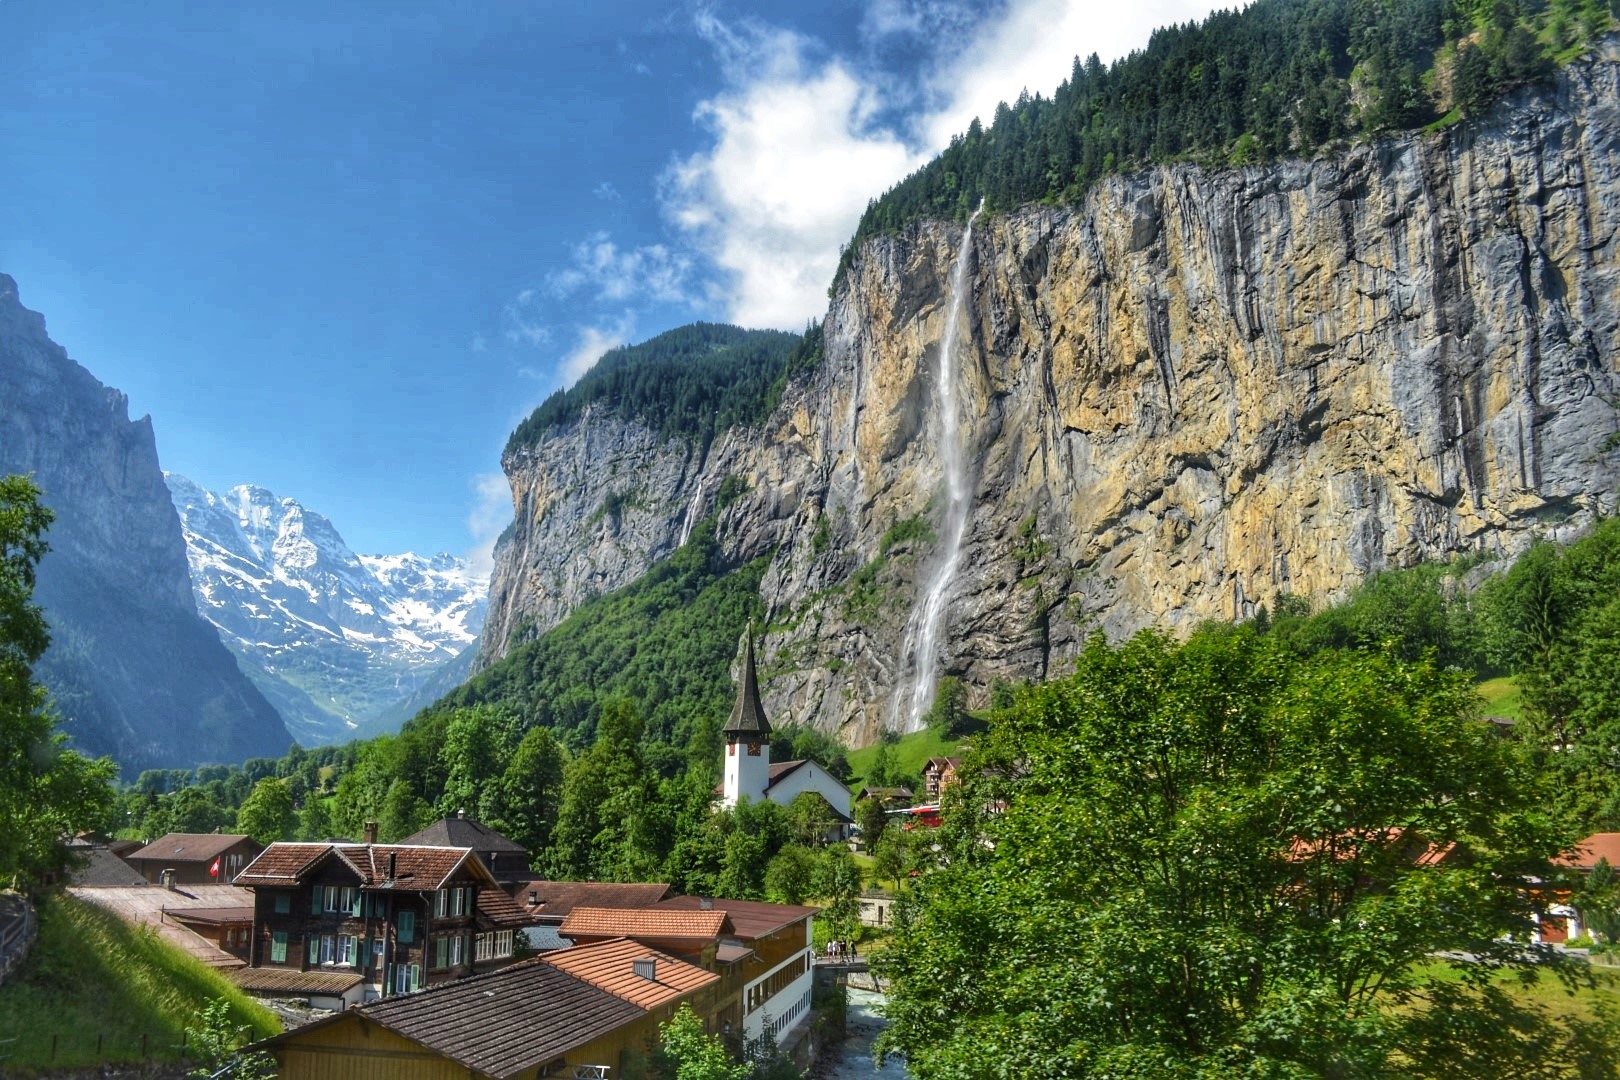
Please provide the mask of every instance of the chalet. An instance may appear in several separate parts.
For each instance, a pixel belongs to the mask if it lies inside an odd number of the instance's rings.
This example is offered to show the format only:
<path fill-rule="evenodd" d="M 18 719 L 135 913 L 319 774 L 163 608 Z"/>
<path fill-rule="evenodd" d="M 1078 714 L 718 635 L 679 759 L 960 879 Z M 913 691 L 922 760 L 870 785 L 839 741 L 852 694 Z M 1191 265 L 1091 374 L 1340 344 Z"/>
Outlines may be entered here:
<path fill-rule="evenodd" d="M 938 803 L 944 790 L 956 784 L 961 763 L 960 757 L 931 757 L 922 769 L 923 799 L 929 803 Z"/>
<path fill-rule="evenodd" d="M 877 787 L 863 786 L 853 797 L 855 804 L 867 799 L 873 799 L 886 810 L 891 810 L 910 806 L 915 798 L 914 792 L 909 788 L 901 786 L 897 787 Z"/>
<path fill-rule="evenodd" d="M 747 901 L 680 896 L 671 898 L 643 910 L 628 910 L 576 907 L 562 924 L 561 935 L 582 944 L 623 937 L 666 951 L 720 974 L 721 982 L 712 1012 L 706 1017 L 710 1030 L 747 1039 L 770 1035 L 780 1046 L 800 1037 L 808 1018 L 813 959 L 812 924 L 815 908 Z"/>
<path fill-rule="evenodd" d="M 391 1080 L 434 1080 L 457 1076 L 493 1078 L 636 1075 L 657 1046 L 658 1028 L 682 1002 L 698 999 L 718 982 L 716 975 L 622 938 L 530 960 L 406 996 L 390 998 L 347 1010 L 255 1045 L 275 1055 L 282 1080 L 330 1080 L 353 1077 L 387 1077 Z"/>
<path fill-rule="evenodd" d="M 1620 832 L 1595 833 L 1582 840 L 1569 851 L 1554 859 L 1552 864 L 1567 871 L 1571 871 L 1582 880 L 1589 876 L 1602 860 L 1620 872 Z M 1531 940 L 1543 943 L 1560 944 L 1572 938 L 1583 936 L 1584 930 L 1579 911 L 1571 904 L 1568 890 L 1561 890 L 1552 895 L 1545 909 L 1534 916 L 1537 926 Z"/>
<path fill-rule="evenodd" d="M 447 817 L 398 842 L 402 845 L 465 848 L 472 849 L 497 881 L 509 885 L 532 877 L 529 853 L 522 845 L 458 811 L 454 817 Z"/>
<path fill-rule="evenodd" d="M 529 922 L 470 848 L 338 843 L 274 843 L 240 873 L 235 883 L 254 892 L 249 964 L 255 973 L 237 979 L 246 990 L 289 993 L 289 972 L 338 978 L 290 979 L 310 993 L 330 997 L 341 980 L 345 985 L 337 993 L 345 1002 L 411 991 L 511 964 L 517 932 Z M 277 984 L 276 991 L 259 986 L 268 980 Z"/>
<path fill-rule="evenodd" d="M 520 933 L 524 943 L 536 952 L 566 948 L 570 942 L 560 936 L 559 929 L 571 911 L 580 906 L 618 909 L 645 908 L 669 897 L 673 890 L 664 883 L 564 882 L 537 879 L 510 884 L 509 891 L 518 907 L 529 917 L 531 925 Z"/>
<path fill-rule="evenodd" d="M 844 824 L 850 824 L 852 800 L 850 790 L 818 764 L 806 759 L 771 764 L 769 738 L 772 729 L 765 714 L 759 689 L 752 636 L 746 645 L 742 680 L 732 714 L 724 730 L 726 745 L 721 793 L 723 806 L 734 806 L 742 797 L 757 802 L 765 799 L 785 806 L 803 792 L 816 792 L 824 798 Z"/>
<path fill-rule="evenodd" d="M 263 846 L 247 835 L 210 833 L 171 833 L 122 857 L 147 880 L 155 884 L 170 882 L 177 884 L 226 884 L 232 881 L 237 873 L 264 850 Z"/>
<path fill-rule="evenodd" d="M 225 971 L 244 968 L 248 942 L 242 931 L 251 929 L 252 913 L 241 890 L 225 884 L 157 886 L 138 878 L 131 882 L 72 884 L 67 891 L 78 899 L 105 909 L 128 925 L 147 928 L 203 964 Z"/>

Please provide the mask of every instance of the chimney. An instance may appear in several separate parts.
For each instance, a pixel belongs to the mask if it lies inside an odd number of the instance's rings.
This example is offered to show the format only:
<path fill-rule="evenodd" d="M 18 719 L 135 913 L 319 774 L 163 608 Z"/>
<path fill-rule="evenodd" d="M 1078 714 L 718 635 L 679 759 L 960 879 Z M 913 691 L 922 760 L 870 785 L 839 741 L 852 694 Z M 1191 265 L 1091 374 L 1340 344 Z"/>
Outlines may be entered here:
<path fill-rule="evenodd" d="M 700 910 L 707 911 L 713 910 L 713 901 L 712 897 L 704 896 L 700 896 Z"/>
<path fill-rule="evenodd" d="M 390 852 L 388 858 L 388 879 L 392 880 L 396 878 L 396 868 L 397 852 Z"/>
<path fill-rule="evenodd" d="M 530 890 L 528 894 L 528 903 L 530 906 L 534 906 L 538 904 L 538 896 L 536 890 Z"/>
<path fill-rule="evenodd" d="M 458 808 L 456 814 L 456 818 L 460 820 L 465 818 L 465 812 L 463 808 Z"/>
<path fill-rule="evenodd" d="M 160 883 L 163 887 L 172 891 L 175 890 L 175 870 L 171 868 L 166 868 L 160 871 Z"/>
<path fill-rule="evenodd" d="M 373 845 L 377 844 L 378 824 L 376 821 L 366 821 L 363 826 L 364 839 L 364 843 L 368 845 Z"/>
<path fill-rule="evenodd" d="M 656 971 L 656 957 L 646 957 L 633 960 L 632 965 L 634 975 L 655 983 L 657 982 Z"/>

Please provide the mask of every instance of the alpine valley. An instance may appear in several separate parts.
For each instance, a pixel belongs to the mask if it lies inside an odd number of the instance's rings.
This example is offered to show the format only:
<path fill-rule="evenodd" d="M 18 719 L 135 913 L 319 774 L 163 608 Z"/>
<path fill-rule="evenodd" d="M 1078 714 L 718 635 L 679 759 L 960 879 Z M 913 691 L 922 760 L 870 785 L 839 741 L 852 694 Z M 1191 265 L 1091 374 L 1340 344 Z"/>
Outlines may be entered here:
<path fill-rule="evenodd" d="M 453 687 L 466 672 L 457 658 L 477 641 L 486 605 L 487 582 L 452 555 L 355 555 L 328 518 L 259 487 L 240 485 L 221 495 L 205 490 L 182 475 L 164 475 L 181 519 L 199 613 L 214 625 L 248 677 L 273 702 L 301 746 L 312 746 L 399 727 L 415 702 Z"/>

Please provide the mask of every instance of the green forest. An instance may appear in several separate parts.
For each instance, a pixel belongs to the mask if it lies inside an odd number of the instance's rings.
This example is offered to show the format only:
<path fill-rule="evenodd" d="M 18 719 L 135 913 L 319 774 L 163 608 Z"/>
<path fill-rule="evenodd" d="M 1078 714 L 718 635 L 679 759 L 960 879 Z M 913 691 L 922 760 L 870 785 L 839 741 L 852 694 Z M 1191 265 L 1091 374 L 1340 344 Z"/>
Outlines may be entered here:
<path fill-rule="evenodd" d="M 1074 203 L 1101 177 L 1181 159 L 1217 167 L 1306 154 L 1344 140 L 1447 122 L 1480 111 L 1506 89 L 1541 78 L 1611 26 L 1620 9 L 1615 0 L 1259 0 L 1240 9 L 1216 12 L 1202 22 L 1159 28 L 1144 48 L 1105 66 L 1096 55 L 1076 59 L 1070 77 L 1049 97 L 1025 94 L 1012 104 L 1002 103 L 987 124 L 977 120 L 938 157 L 869 204 L 838 268 L 840 280 L 863 242 L 929 218 L 966 218 L 981 202 L 994 213 L 1033 203 Z"/>
<path fill-rule="evenodd" d="M 759 422 L 775 409 L 790 378 L 819 364 L 821 355 L 820 325 L 812 323 L 803 335 L 699 322 L 668 331 L 643 343 L 611 350 L 571 387 L 554 392 L 514 430 L 507 443 L 507 454 L 534 445 L 550 430 L 576 421 L 590 405 L 626 419 L 638 420 L 662 436 L 687 438 L 706 446 L 717 433 L 734 426 Z"/>

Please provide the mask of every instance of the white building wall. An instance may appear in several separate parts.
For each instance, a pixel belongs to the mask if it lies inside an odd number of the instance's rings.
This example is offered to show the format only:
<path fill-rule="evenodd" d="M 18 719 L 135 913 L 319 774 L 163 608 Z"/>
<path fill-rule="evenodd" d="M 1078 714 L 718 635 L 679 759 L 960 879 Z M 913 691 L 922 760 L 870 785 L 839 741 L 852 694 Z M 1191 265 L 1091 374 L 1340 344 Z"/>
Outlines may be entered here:
<path fill-rule="evenodd" d="M 757 802 L 764 798 L 769 775 L 769 743 L 760 743 L 757 754 L 750 755 L 747 744 L 733 742 L 727 744 L 724 762 L 724 776 L 722 805 L 728 807 L 735 806 L 741 796 L 745 796 L 752 802 Z"/>
<path fill-rule="evenodd" d="M 852 801 L 851 791 L 812 760 L 799 767 L 770 788 L 769 795 L 770 800 L 786 806 L 801 792 L 814 791 L 822 795 L 835 810 L 847 817 L 851 817 Z"/>

